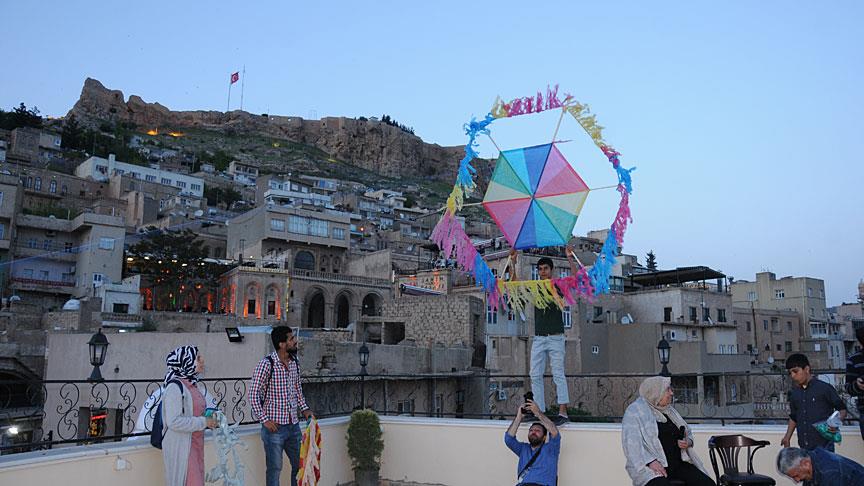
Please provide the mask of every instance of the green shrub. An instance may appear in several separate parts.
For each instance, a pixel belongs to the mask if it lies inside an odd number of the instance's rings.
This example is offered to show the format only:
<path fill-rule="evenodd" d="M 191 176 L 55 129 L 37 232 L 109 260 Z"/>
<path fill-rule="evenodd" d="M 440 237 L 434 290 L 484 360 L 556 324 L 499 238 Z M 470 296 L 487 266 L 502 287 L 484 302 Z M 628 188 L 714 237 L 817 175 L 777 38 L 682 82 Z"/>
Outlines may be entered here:
<path fill-rule="evenodd" d="M 352 461 L 352 469 L 370 471 L 379 469 L 384 445 L 379 418 L 375 411 L 368 409 L 357 410 L 352 413 L 347 433 L 348 453 Z"/>

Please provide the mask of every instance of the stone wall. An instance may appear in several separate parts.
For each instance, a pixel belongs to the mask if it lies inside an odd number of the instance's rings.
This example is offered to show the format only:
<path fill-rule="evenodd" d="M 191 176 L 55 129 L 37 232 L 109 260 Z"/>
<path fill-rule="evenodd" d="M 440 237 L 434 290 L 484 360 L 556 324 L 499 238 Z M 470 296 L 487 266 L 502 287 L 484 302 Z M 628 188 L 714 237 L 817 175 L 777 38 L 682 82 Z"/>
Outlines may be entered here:
<path fill-rule="evenodd" d="M 383 320 L 403 322 L 405 327 L 405 340 L 412 340 L 422 346 L 441 343 L 445 346 L 471 346 L 478 340 L 478 331 L 482 328 L 483 304 L 479 298 L 462 295 L 443 296 L 403 297 L 395 301 L 384 303 Z M 482 343 L 482 335 L 479 338 Z"/>

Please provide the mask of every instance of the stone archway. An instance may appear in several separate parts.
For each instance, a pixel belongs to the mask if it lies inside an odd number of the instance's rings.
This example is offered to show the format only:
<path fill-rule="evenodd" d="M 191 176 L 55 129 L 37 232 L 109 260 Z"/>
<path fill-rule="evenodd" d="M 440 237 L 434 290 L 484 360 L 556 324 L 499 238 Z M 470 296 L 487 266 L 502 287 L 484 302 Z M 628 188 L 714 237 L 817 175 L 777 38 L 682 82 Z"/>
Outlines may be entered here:
<path fill-rule="evenodd" d="M 316 328 L 320 328 L 324 327 L 325 321 L 325 300 L 323 292 L 317 291 L 308 299 L 306 309 L 306 327 Z"/>
<path fill-rule="evenodd" d="M 351 296 L 347 293 L 343 293 L 336 297 L 335 312 L 335 321 L 336 327 L 341 328 L 347 327 L 351 319 Z"/>
<path fill-rule="evenodd" d="M 362 305 L 362 316 L 380 316 L 382 312 L 382 298 L 377 294 L 373 293 L 369 293 L 363 298 Z"/>

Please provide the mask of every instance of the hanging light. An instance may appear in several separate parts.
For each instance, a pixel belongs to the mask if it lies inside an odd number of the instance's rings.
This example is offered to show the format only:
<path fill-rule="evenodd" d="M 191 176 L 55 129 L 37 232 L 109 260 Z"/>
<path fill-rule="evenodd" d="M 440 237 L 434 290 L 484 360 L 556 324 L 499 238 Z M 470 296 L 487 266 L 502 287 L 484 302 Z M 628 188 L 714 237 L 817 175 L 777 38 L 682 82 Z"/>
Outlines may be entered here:
<path fill-rule="evenodd" d="M 104 364 L 106 354 L 109 343 L 106 336 L 102 332 L 100 327 L 96 334 L 92 335 L 88 343 L 90 354 L 90 362 L 94 367 L 93 371 L 88 379 L 90 381 L 102 381 L 103 379 L 99 367 Z"/>

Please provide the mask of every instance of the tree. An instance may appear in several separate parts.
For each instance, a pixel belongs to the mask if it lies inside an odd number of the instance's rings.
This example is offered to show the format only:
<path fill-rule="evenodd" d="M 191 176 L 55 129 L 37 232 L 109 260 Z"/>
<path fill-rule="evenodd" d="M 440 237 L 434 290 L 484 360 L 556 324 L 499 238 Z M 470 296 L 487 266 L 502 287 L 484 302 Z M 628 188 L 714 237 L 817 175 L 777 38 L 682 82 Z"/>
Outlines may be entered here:
<path fill-rule="evenodd" d="M 0 128 L 8 130 L 12 130 L 21 127 L 41 128 L 43 125 L 43 120 L 37 107 L 28 109 L 23 102 L 10 112 L 6 112 L 0 109 Z"/>
<path fill-rule="evenodd" d="M 209 206 L 219 206 L 220 204 L 224 204 L 225 209 L 230 209 L 234 203 L 243 199 L 241 194 L 232 188 L 222 188 L 215 186 L 206 186 L 204 190 L 204 195 Z"/>
<path fill-rule="evenodd" d="M 127 251 L 127 274 L 139 274 L 147 281 L 147 285 L 157 296 L 158 302 L 164 302 L 160 307 L 165 310 L 199 310 L 198 302 L 193 297 L 209 292 L 216 293 L 219 286 L 219 277 L 232 266 L 205 261 L 208 255 L 202 240 L 196 239 L 196 235 L 192 230 L 174 231 L 160 230 L 152 227 L 141 241 L 131 246 Z"/>
<path fill-rule="evenodd" d="M 74 114 L 64 121 L 61 134 L 62 138 L 62 144 L 64 148 L 76 150 L 84 150 L 84 137 L 85 133 L 83 129 L 77 121 Z"/>
<path fill-rule="evenodd" d="M 657 266 L 656 257 L 652 249 L 647 254 L 647 258 L 646 265 L 649 270 L 655 271 L 657 270 Z"/>

